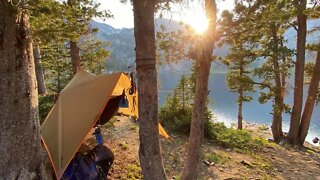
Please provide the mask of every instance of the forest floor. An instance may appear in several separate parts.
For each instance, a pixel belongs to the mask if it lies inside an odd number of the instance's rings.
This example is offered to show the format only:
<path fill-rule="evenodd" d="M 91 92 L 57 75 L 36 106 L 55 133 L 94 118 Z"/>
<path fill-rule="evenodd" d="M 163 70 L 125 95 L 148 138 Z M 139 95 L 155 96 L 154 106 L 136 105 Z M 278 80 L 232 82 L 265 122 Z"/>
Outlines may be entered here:
<path fill-rule="evenodd" d="M 202 149 L 203 154 L 201 159 L 199 175 L 199 179 L 220 179 L 224 180 L 247 179 L 270 179 L 315 180 L 320 179 L 320 150 L 314 146 L 308 145 L 308 148 L 299 149 L 290 147 L 281 146 L 274 143 L 267 143 L 264 147 L 245 152 L 237 150 L 229 149 L 204 141 Z M 138 153 L 139 143 L 138 126 L 136 122 L 125 117 L 118 116 L 108 123 L 102 129 L 105 145 L 109 147 L 113 152 L 115 156 L 115 160 L 107 178 L 112 179 L 141 179 L 142 175 L 140 166 Z M 173 135 L 171 140 L 161 138 L 162 153 L 164 166 L 168 179 L 180 179 L 180 174 L 182 171 L 188 137 L 183 135 Z M 250 130 L 254 136 L 265 138 L 272 137 L 269 129 L 255 124 L 245 124 L 244 128 Z M 93 136 L 89 135 L 85 141 L 85 145 L 92 146 L 96 143 Z"/>

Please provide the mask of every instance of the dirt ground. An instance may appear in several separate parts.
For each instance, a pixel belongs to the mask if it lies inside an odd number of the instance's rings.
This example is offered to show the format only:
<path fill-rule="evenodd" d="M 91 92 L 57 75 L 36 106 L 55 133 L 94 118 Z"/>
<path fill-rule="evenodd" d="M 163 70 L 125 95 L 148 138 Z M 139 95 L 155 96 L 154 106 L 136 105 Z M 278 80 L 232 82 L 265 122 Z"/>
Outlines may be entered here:
<path fill-rule="evenodd" d="M 318 149 L 313 147 L 300 150 L 292 147 L 284 147 L 273 143 L 269 143 L 264 147 L 259 150 L 254 150 L 249 153 L 239 152 L 236 150 L 226 149 L 206 141 L 203 145 L 203 150 L 199 172 L 199 179 L 220 179 L 224 180 L 253 179 L 277 179 L 300 180 L 320 180 L 320 153 Z M 104 142 L 113 152 L 115 156 L 115 160 L 107 178 L 112 179 L 141 179 L 142 177 L 138 156 L 139 141 L 138 130 L 138 125 L 134 121 L 124 117 L 117 117 L 101 129 L 104 136 Z M 179 175 L 182 171 L 188 137 L 180 135 L 173 135 L 173 140 L 161 139 L 164 166 L 168 179 L 179 179 Z M 271 137 L 270 130 L 268 129 L 261 130 L 258 125 L 251 124 L 247 124 L 243 126 L 251 131 L 256 136 L 260 136 L 264 138 Z M 93 146 L 96 140 L 91 136 L 88 136 L 84 146 Z"/>

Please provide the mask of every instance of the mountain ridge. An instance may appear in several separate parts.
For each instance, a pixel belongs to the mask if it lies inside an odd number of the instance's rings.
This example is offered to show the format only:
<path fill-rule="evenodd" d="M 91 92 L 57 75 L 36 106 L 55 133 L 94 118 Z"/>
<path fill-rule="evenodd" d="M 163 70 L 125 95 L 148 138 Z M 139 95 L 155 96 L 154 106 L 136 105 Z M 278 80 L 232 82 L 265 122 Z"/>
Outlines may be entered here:
<path fill-rule="evenodd" d="M 106 65 L 106 69 L 108 72 L 121 71 L 127 71 L 129 66 L 134 65 L 135 59 L 135 45 L 134 32 L 133 28 L 124 28 L 118 29 L 111 26 L 105 23 L 99 22 L 92 20 L 90 24 L 92 28 L 96 28 L 99 30 L 95 36 L 99 40 L 103 41 L 112 42 L 108 50 L 111 52 L 111 56 L 107 58 Z M 165 26 L 167 31 L 176 31 L 182 28 L 183 24 L 177 21 L 170 19 L 161 18 L 157 18 L 155 21 L 155 31 L 161 31 L 161 26 Z M 190 62 L 183 60 L 176 63 L 169 64 L 165 63 L 161 63 L 160 67 L 160 71 L 182 71 L 191 68 Z M 296 43 L 296 31 L 292 28 L 290 28 L 286 31 L 285 36 L 287 40 L 286 45 L 290 48 L 294 48 Z M 226 44 L 226 46 L 218 47 L 214 50 L 214 55 L 222 58 L 226 56 L 229 52 L 229 48 Z M 227 71 L 227 67 L 220 62 L 216 61 L 212 68 L 212 72 L 219 72 L 219 73 Z M 320 35 L 315 33 L 307 37 L 307 43 L 315 43 L 319 36 Z M 310 29 L 320 25 L 320 22 L 317 20 L 308 20 L 308 29 Z M 306 53 L 306 62 L 314 61 L 314 53 Z"/>

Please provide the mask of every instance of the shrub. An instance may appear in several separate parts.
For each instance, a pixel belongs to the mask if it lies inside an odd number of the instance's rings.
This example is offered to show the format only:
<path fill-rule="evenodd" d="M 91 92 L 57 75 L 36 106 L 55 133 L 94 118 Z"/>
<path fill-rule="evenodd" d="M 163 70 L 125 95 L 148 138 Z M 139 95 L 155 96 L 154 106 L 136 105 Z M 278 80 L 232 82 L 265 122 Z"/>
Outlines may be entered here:
<path fill-rule="evenodd" d="M 180 82 L 174 91 L 173 96 L 169 93 L 165 106 L 160 109 L 159 117 L 164 127 L 169 131 L 178 133 L 189 134 L 191 125 L 193 100 L 195 91 L 195 78 L 192 76 L 188 79 L 183 75 Z M 209 140 L 215 143 L 223 146 L 229 148 L 239 149 L 241 151 L 245 150 L 246 151 L 259 146 L 265 143 L 262 139 L 256 139 L 251 136 L 250 132 L 243 130 L 238 130 L 231 128 L 227 128 L 223 123 L 213 122 L 213 115 L 207 106 L 204 117 L 205 121 L 204 128 L 204 136 Z M 209 100 L 208 99 L 207 104 L 208 104 Z"/>
<path fill-rule="evenodd" d="M 140 163 L 132 163 L 134 164 L 129 164 L 127 167 L 127 179 L 140 179 L 144 178 L 142 176 L 141 168 L 139 164 Z"/>

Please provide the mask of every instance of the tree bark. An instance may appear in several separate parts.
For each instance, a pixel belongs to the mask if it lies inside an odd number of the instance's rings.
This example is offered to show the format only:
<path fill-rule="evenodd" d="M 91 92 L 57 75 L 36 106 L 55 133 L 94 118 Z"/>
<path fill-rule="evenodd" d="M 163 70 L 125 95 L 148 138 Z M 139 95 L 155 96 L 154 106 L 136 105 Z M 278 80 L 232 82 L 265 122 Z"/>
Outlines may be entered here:
<path fill-rule="evenodd" d="M 303 113 L 301 121 L 301 123 L 299 131 L 299 144 L 302 146 L 305 140 L 308 133 L 310 123 L 316 99 L 317 93 L 319 87 L 320 75 L 320 51 L 318 51 L 317 54 L 316 62 L 314 67 L 310 84 L 308 94 Z"/>
<path fill-rule="evenodd" d="M 161 180 L 166 178 L 163 166 L 160 148 L 158 125 L 158 104 L 157 81 L 156 62 L 155 33 L 154 24 L 155 0 L 133 0 L 134 20 L 134 32 L 136 44 L 136 67 L 138 80 L 139 106 L 139 136 L 140 138 L 139 155 L 140 162 L 144 179 Z"/>
<path fill-rule="evenodd" d="M 0 90 L 0 130 L 1 134 L 0 139 L 1 144 L 0 149 L 0 177 L 4 179 L 39 179 L 39 171 L 41 164 L 40 147 L 40 127 L 38 115 L 38 96 L 37 92 L 35 70 L 31 40 L 30 36 L 29 19 L 26 11 L 22 12 L 20 7 L 25 5 L 26 1 L 22 1 L 18 7 L 12 6 L 10 1 L 0 1 Z"/>
<path fill-rule="evenodd" d="M 241 130 L 242 130 L 242 122 L 243 118 L 242 114 L 243 100 L 244 99 L 243 94 L 243 86 L 242 81 L 239 85 L 239 90 L 238 94 L 239 92 L 238 104 L 239 108 L 238 106 L 238 129 Z M 244 68 L 243 65 L 243 59 L 240 59 L 240 65 L 239 69 L 240 67 L 239 77 L 242 77 L 243 75 Z"/>
<path fill-rule="evenodd" d="M 303 96 L 303 86 L 304 76 L 305 56 L 306 36 L 307 26 L 306 22 L 307 18 L 303 11 L 307 8 L 306 7 L 307 0 L 295 0 L 294 2 L 297 9 L 297 19 L 298 23 L 297 38 L 297 51 L 295 67 L 295 76 L 294 95 L 294 99 L 291 117 L 290 126 L 287 139 L 288 139 L 289 143 L 293 144 L 297 144 L 299 140 L 298 139 L 300 121 L 302 108 Z"/>
<path fill-rule="evenodd" d="M 36 78 L 37 80 L 38 94 L 42 95 L 47 93 L 45 85 L 44 77 L 44 73 L 43 68 L 41 62 L 41 56 L 40 49 L 38 45 L 36 45 L 33 50 L 34 56 L 35 66 Z"/>
<path fill-rule="evenodd" d="M 76 74 L 77 72 L 81 67 L 80 50 L 78 45 L 77 42 L 73 41 L 70 41 L 70 48 L 71 58 L 73 74 Z"/>
<path fill-rule="evenodd" d="M 282 121 L 283 103 L 284 100 L 282 94 L 282 85 L 281 80 L 280 67 L 278 59 L 279 55 L 275 54 L 270 58 L 272 58 L 274 78 L 276 87 L 275 88 L 275 95 L 273 107 L 273 119 L 271 128 L 273 136 L 275 142 L 279 143 L 282 137 L 282 128 L 281 130 L 282 125 Z M 277 36 L 277 29 L 275 26 L 272 30 L 273 41 L 274 45 L 274 50 L 275 52 L 279 51 L 279 39 Z"/>
<path fill-rule="evenodd" d="M 238 129 L 241 130 L 242 130 L 242 126 L 243 122 L 242 123 L 243 118 L 242 113 L 243 104 L 243 100 L 239 100 L 238 105 Z M 239 99 L 243 99 L 243 90 L 240 90 L 239 95 Z"/>
<path fill-rule="evenodd" d="M 197 179 L 198 173 L 198 167 L 202 141 L 204 132 L 204 114 L 205 112 L 208 94 L 208 82 L 212 58 L 212 54 L 214 47 L 215 39 L 214 35 L 216 26 L 216 5 L 215 0 L 205 0 L 205 5 L 206 15 L 209 20 L 209 26 L 207 31 L 203 38 L 203 44 L 200 51 L 201 53 L 200 58 L 198 64 L 199 66 L 197 70 L 196 89 L 194 102 L 193 106 L 191 127 L 188 144 L 187 152 L 187 156 L 185 161 L 183 170 L 182 175 L 182 180 L 193 180 Z"/>
<path fill-rule="evenodd" d="M 73 74 L 76 74 L 78 70 L 79 70 L 81 66 L 80 51 L 79 47 L 76 41 L 70 39 L 69 46 L 70 44 L 70 50 L 71 58 L 72 68 Z M 72 1 L 74 0 L 67 0 L 67 4 L 72 7 L 74 2 Z"/>

